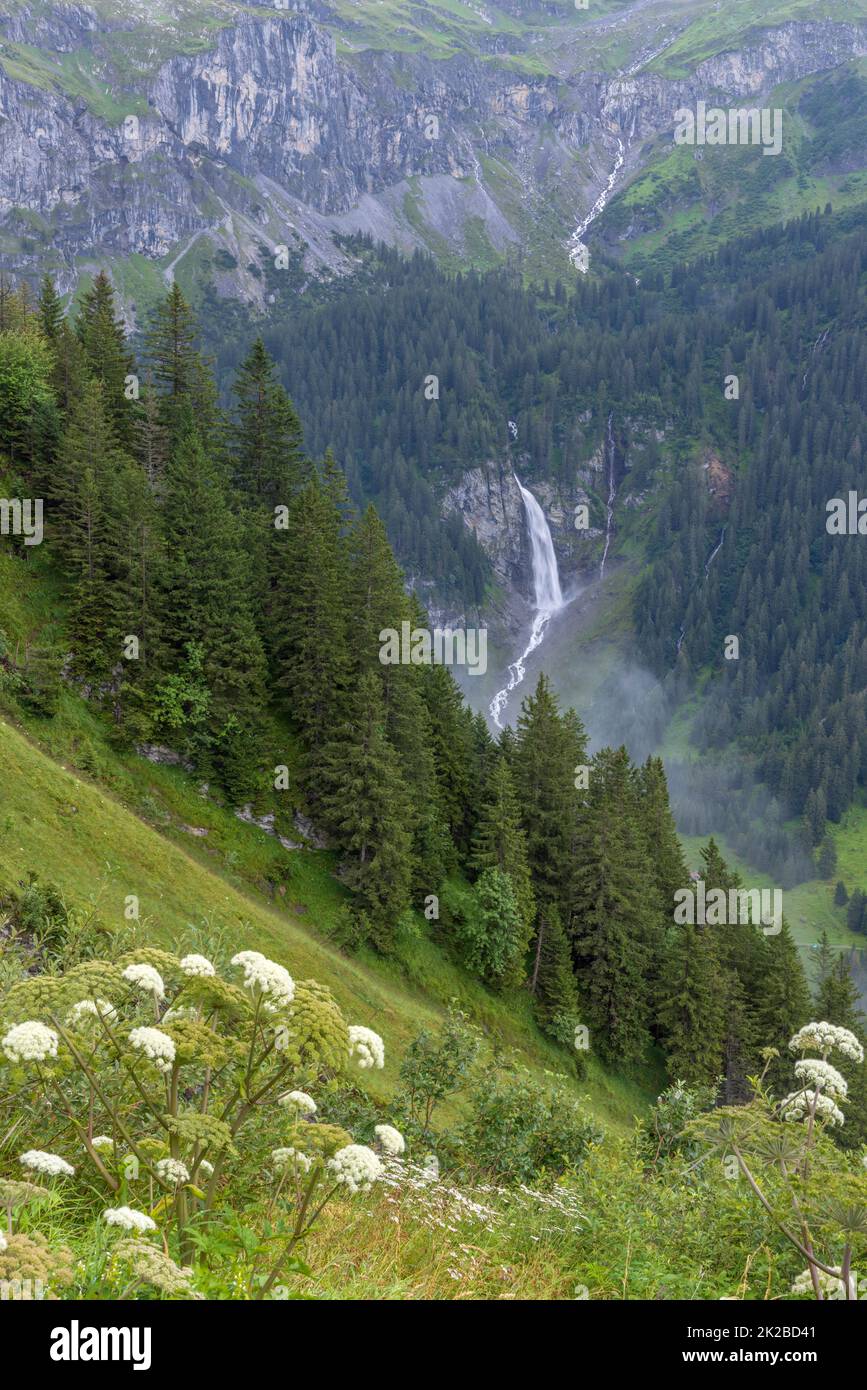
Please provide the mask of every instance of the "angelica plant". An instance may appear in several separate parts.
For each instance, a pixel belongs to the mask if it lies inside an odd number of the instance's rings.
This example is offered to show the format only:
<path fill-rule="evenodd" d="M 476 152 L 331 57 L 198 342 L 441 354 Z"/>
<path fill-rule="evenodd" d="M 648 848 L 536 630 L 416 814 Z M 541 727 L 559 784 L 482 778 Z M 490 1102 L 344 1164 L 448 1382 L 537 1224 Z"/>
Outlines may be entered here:
<path fill-rule="evenodd" d="M 748 1106 L 726 1108 L 693 1121 L 688 1130 L 707 1141 L 726 1163 L 734 1159 L 736 1169 L 781 1234 L 806 1261 L 806 1268 L 795 1281 L 790 1292 L 799 1296 L 812 1290 L 815 1299 L 840 1298 L 851 1300 L 858 1296 L 852 1258 L 857 1248 L 867 1255 L 867 1175 L 862 1165 L 847 1164 L 823 1132 L 843 1125 L 848 1083 L 827 1058 L 833 1051 L 861 1063 L 864 1049 L 850 1030 L 823 1022 L 813 1022 L 800 1029 L 790 1041 L 789 1049 L 802 1055 L 794 1066 L 797 1088 L 776 1102 L 763 1087 L 767 1071 L 777 1052 L 766 1048 L 766 1068 L 760 1077 L 752 1079 L 756 1099 Z M 833 1255 L 816 1253 L 833 1246 L 840 1250 L 840 1263 L 832 1263 Z"/>
<path fill-rule="evenodd" d="M 48 1113 L 65 1117 L 63 1154 L 32 1147 L 20 1156 L 23 1169 L 51 1181 L 71 1181 L 77 1169 L 89 1170 L 111 1197 L 103 1222 L 141 1240 L 157 1229 L 177 1240 L 181 1272 L 191 1267 L 195 1246 L 192 1224 L 207 1221 L 231 1180 L 245 1130 L 263 1116 L 283 1127 L 283 1142 L 272 1156 L 277 1185 L 271 1201 L 276 1223 L 265 1243 L 265 1259 L 254 1264 L 248 1294 L 267 1298 L 327 1202 L 338 1194 L 364 1193 L 382 1175 L 381 1159 L 339 1127 L 316 1123 L 317 1103 L 309 1091 L 355 1064 L 364 1069 L 384 1065 L 383 1039 L 364 1025 L 348 1026 L 331 993 L 313 981 L 296 982 L 285 968 L 256 951 L 244 950 L 232 957 L 226 978 L 206 956 L 194 952 L 180 957 L 156 948 L 140 948 L 114 961 L 89 961 L 59 976 L 18 979 L 0 1002 L 0 1062 L 8 1068 L 12 1085 L 26 1086 Z M 156 1287 L 186 1286 L 187 1280 L 145 1252 L 139 1264 Z M 403 1139 L 391 1130 L 382 1142 L 396 1152 Z"/>

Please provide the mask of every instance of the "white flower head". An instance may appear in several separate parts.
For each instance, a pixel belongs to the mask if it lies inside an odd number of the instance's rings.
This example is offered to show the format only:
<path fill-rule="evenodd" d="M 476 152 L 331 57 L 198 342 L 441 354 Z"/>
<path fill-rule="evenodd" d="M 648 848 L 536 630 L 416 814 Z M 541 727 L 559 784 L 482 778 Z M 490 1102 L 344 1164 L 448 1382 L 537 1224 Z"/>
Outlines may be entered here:
<path fill-rule="evenodd" d="M 60 1156 L 39 1150 L 30 1150 L 20 1155 L 19 1161 L 24 1168 L 50 1176 L 73 1176 L 75 1171 L 74 1167 Z"/>
<path fill-rule="evenodd" d="M 825 1059 L 829 1052 L 836 1049 L 849 1059 L 861 1063 L 865 1057 L 863 1047 L 854 1033 L 843 1027 L 824 1022 L 813 1021 L 801 1028 L 789 1042 L 789 1049 L 796 1052 L 818 1051 Z"/>
<path fill-rule="evenodd" d="M 820 1288 L 825 1297 L 831 1299 L 842 1299 L 845 1295 L 845 1286 L 839 1274 L 831 1275 L 824 1271 L 816 1270 L 817 1280 Z M 810 1270 L 806 1269 L 795 1280 L 791 1286 L 791 1293 L 797 1295 L 814 1294 L 814 1288 Z"/>
<path fill-rule="evenodd" d="M 791 1093 L 782 1100 L 780 1107 L 781 1116 L 786 1121 L 796 1121 L 808 1119 L 815 1103 L 814 1118 L 826 1120 L 831 1126 L 843 1126 L 845 1117 L 830 1096 L 807 1089 Z"/>
<path fill-rule="evenodd" d="M 848 1086 L 844 1077 L 829 1063 L 820 1059 L 807 1058 L 796 1061 L 794 1069 L 797 1079 L 802 1085 L 817 1088 L 834 1100 L 845 1100 L 847 1096 Z"/>
<path fill-rule="evenodd" d="M 184 974 L 190 977 L 210 977 L 215 976 L 216 972 L 214 965 L 203 955 L 193 953 L 181 958 L 180 967 Z"/>
<path fill-rule="evenodd" d="M 7 1031 L 0 1044 L 7 1059 L 14 1063 L 29 1061 L 43 1061 L 57 1056 L 58 1044 L 58 1035 L 50 1028 L 38 1021 L 28 1021 L 14 1026 Z"/>
<path fill-rule="evenodd" d="M 406 1148 L 405 1140 L 398 1130 L 391 1126 L 382 1124 L 375 1126 L 374 1134 L 386 1156 L 395 1157 L 404 1153 Z"/>
<path fill-rule="evenodd" d="M 5 1235 L 0 1230 L 0 1255 L 7 1249 L 7 1243 Z"/>
<path fill-rule="evenodd" d="M 90 1022 L 94 1018 L 101 1018 L 110 1021 L 117 1016 L 117 1010 L 108 1001 L 98 999 L 84 999 L 75 1004 L 70 1010 L 66 1019 L 67 1026 L 74 1027 Z"/>
<path fill-rule="evenodd" d="M 177 1186 L 190 1181 L 190 1173 L 184 1164 L 175 1158 L 167 1157 L 157 1160 L 155 1167 L 158 1175 L 165 1183 Z"/>
<path fill-rule="evenodd" d="M 128 1206 L 124 1206 L 114 1209 L 108 1209 L 103 1213 L 103 1217 L 107 1224 L 117 1226 L 126 1231 L 144 1232 L 156 1229 L 156 1224 L 151 1217 Z"/>
<path fill-rule="evenodd" d="M 128 982 L 143 992 L 152 994 L 159 1000 L 165 999 L 165 989 L 163 980 L 158 971 L 152 966 L 146 963 L 132 963 L 123 970 L 122 975 Z"/>
<path fill-rule="evenodd" d="M 295 1090 L 279 1096 L 278 1104 L 283 1107 L 294 1107 L 299 1114 L 315 1114 L 317 1110 L 317 1104 L 310 1095 L 300 1090 Z"/>
<path fill-rule="evenodd" d="M 206 1160 L 203 1159 L 199 1161 L 198 1170 L 200 1174 L 206 1177 L 209 1177 L 213 1175 L 214 1169 L 213 1164 Z"/>
<path fill-rule="evenodd" d="M 91 1141 L 91 1146 L 98 1152 L 106 1152 L 114 1150 L 114 1140 L 109 1136 L 102 1135 L 94 1137 Z"/>
<path fill-rule="evenodd" d="M 256 951 L 242 951 L 233 957 L 231 963 L 242 968 L 244 972 L 244 985 L 256 996 L 265 996 L 264 1006 L 267 1012 L 274 1013 L 285 1010 L 294 999 L 295 987 L 293 979 L 285 968 Z"/>
<path fill-rule="evenodd" d="M 309 1172 L 312 1166 L 312 1158 L 292 1147 L 285 1147 L 273 1150 L 271 1155 L 273 1163 L 278 1170 L 291 1166 L 295 1166 L 301 1171 L 305 1173 Z"/>
<path fill-rule="evenodd" d="M 175 1059 L 176 1051 L 174 1040 L 156 1027 L 141 1026 L 132 1030 L 129 1035 L 129 1041 L 135 1049 L 143 1051 L 146 1057 L 162 1072 L 169 1072 Z"/>
<path fill-rule="evenodd" d="M 356 1054 L 359 1068 L 363 1069 L 384 1068 L 384 1044 L 382 1038 L 372 1030 L 361 1025 L 351 1025 L 348 1030 L 349 1038 L 349 1053 L 350 1057 Z"/>
<path fill-rule="evenodd" d="M 385 1172 L 382 1162 L 375 1152 L 365 1145 L 351 1144 L 337 1151 L 332 1158 L 328 1160 L 327 1166 L 337 1183 L 345 1186 L 350 1193 L 365 1192 L 369 1191 L 372 1184 L 383 1176 Z"/>

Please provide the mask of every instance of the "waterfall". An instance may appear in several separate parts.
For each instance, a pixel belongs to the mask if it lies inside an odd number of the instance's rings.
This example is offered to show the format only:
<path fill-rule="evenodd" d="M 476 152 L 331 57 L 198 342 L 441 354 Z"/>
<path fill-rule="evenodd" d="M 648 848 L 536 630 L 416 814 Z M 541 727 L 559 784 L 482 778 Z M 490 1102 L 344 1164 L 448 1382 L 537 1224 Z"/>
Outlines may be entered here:
<path fill-rule="evenodd" d="M 521 493 L 527 517 L 531 543 L 536 610 L 540 613 L 545 612 L 550 614 L 563 606 L 563 601 L 556 558 L 550 528 L 540 505 L 532 493 L 522 485 L 516 476 L 515 480 Z"/>
<path fill-rule="evenodd" d="M 503 728 L 500 717 L 507 704 L 510 693 L 525 678 L 527 657 L 540 645 L 552 614 L 564 606 L 556 557 L 549 525 L 540 504 L 531 492 L 515 477 L 525 508 L 531 545 L 535 606 L 536 610 L 528 642 L 523 652 L 509 667 L 509 677 L 506 687 L 497 692 L 489 706 L 490 715 L 497 727 Z"/>
<path fill-rule="evenodd" d="M 609 414 L 607 425 L 607 452 L 609 464 L 609 473 L 608 494 L 606 516 L 606 533 L 605 544 L 600 567 L 600 582 L 604 577 L 605 565 L 610 545 L 613 526 L 613 514 L 616 495 L 615 464 L 615 454 L 611 414 Z"/>

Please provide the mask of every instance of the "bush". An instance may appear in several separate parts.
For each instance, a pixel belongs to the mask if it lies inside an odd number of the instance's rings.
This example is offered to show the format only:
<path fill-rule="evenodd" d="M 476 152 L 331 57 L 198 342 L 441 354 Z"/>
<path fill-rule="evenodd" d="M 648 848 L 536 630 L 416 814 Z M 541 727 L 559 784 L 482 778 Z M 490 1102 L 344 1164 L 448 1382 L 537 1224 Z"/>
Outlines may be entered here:
<path fill-rule="evenodd" d="M 491 1178 L 510 1183 L 556 1178 L 580 1165 L 590 1146 L 601 1141 L 602 1132 L 571 1097 L 556 1076 L 540 1087 L 525 1070 L 516 1066 L 495 1066 L 486 1070 L 470 1094 L 471 1118 L 461 1129 L 459 1137 L 474 1166 Z"/>

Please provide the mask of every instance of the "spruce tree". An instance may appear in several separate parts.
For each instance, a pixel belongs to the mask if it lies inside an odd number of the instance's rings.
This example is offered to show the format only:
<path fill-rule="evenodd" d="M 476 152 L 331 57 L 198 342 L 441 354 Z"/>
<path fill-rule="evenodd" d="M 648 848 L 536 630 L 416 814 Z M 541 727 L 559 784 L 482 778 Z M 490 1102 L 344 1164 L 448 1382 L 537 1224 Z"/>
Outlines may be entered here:
<path fill-rule="evenodd" d="M 479 873 L 494 868 L 509 877 L 525 928 L 530 932 L 535 916 L 535 901 L 527 859 L 526 838 L 522 828 L 519 808 L 511 774 L 504 758 L 500 757 L 489 777 L 485 797 L 473 835 L 471 861 L 473 868 Z"/>

